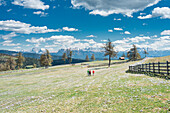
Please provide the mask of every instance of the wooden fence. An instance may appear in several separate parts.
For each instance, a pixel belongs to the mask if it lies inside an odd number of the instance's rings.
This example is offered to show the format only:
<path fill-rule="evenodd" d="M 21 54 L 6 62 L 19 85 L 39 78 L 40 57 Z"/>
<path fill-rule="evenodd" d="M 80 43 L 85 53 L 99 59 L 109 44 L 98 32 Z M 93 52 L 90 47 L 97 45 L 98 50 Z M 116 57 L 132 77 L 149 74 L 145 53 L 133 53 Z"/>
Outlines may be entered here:
<path fill-rule="evenodd" d="M 166 61 L 168 62 L 163 62 L 153 63 L 141 64 L 133 66 L 129 66 L 129 71 L 136 72 L 150 72 L 155 74 L 159 74 L 170 75 L 170 62 Z"/>

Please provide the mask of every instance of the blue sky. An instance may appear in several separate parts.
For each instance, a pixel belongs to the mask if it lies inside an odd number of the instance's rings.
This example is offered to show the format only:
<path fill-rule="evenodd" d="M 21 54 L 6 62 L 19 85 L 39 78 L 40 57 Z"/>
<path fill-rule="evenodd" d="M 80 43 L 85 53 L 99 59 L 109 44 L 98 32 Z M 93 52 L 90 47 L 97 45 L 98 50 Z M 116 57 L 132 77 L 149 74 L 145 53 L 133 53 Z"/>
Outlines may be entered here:
<path fill-rule="evenodd" d="M 124 51 L 129 49 L 133 45 L 131 44 L 136 44 L 140 48 L 148 48 L 156 50 L 170 50 L 170 0 L 149 0 L 145 1 L 133 0 L 89 0 L 0 0 L 0 49 L 12 50 L 16 50 L 18 51 L 22 50 L 29 51 L 34 47 L 39 48 L 48 49 L 52 52 L 56 52 L 60 49 L 64 48 L 81 49 L 92 48 L 96 49 L 101 48 L 108 38 L 112 41 L 118 51 Z"/>

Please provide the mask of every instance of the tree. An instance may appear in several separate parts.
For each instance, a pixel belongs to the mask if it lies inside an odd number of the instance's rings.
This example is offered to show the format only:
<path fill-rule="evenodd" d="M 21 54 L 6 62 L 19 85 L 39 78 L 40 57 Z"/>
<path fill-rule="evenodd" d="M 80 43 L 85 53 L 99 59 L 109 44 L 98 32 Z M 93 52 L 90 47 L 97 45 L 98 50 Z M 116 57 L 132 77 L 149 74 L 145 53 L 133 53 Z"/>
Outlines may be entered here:
<path fill-rule="evenodd" d="M 126 57 L 124 52 L 121 57 Z"/>
<path fill-rule="evenodd" d="M 147 49 L 144 49 L 145 59 L 147 55 L 148 54 L 150 54 L 145 50 Z"/>
<path fill-rule="evenodd" d="M 4 64 L 2 62 L 0 65 L 0 71 L 4 71 Z"/>
<path fill-rule="evenodd" d="M 25 58 L 23 57 L 21 52 L 19 52 L 17 58 L 18 58 L 17 61 L 17 65 L 18 69 L 22 68 L 23 64 L 23 63 L 25 60 Z"/>
<path fill-rule="evenodd" d="M 91 60 L 93 60 L 94 62 L 95 58 L 94 53 L 93 55 L 92 53 Z"/>
<path fill-rule="evenodd" d="M 109 54 L 109 68 L 111 63 L 111 58 L 113 58 L 117 56 L 117 53 L 114 48 L 114 44 L 113 46 L 112 43 L 110 40 L 109 38 L 108 41 L 103 48 L 105 49 L 104 53 L 105 52 L 104 56 L 108 56 Z"/>
<path fill-rule="evenodd" d="M 72 60 L 72 53 L 71 49 L 68 49 L 66 50 L 67 54 L 67 58 L 70 64 L 71 64 Z"/>
<path fill-rule="evenodd" d="M 131 50 L 127 52 L 127 57 L 131 60 L 136 60 L 141 58 L 140 54 L 138 53 L 136 45 L 133 44 L 133 48 L 129 49 Z"/>
<path fill-rule="evenodd" d="M 52 65 L 53 59 L 52 61 L 52 57 L 47 49 L 46 48 L 46 53 L 42 54 L 40 60 L 40 62 L 41 66 L 45 66 L 45 68 L 47 68 Z"/>
<path fill-rule="evenodd" d="M 86 57 L 86 61 L 89 61 L 89 58 L 87 54 Z"/>
<path fill-rule="evenodd" d="M 62 59 L 64 62 L 65 64 L 66 62 L 67 56 L 65 52 L 64 54 L 63 52 Z"/>
<path fill-rule="evenodd" d="M 10 70 L 15 70 L 16 65 L 16 61 L 11 57 L 10 57 L 7 62 L 8 67 L 9 65 Z"/>

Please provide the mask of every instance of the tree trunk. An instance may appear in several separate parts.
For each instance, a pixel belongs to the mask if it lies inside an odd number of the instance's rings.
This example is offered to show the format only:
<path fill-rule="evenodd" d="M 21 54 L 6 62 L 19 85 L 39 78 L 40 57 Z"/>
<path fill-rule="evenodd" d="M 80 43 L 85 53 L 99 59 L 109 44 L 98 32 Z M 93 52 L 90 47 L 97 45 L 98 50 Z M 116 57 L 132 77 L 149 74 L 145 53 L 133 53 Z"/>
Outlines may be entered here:
<path fill-rule="evenodd" d="M 109 68 L 111 63 L 111 58 L 109 54 Z"/>

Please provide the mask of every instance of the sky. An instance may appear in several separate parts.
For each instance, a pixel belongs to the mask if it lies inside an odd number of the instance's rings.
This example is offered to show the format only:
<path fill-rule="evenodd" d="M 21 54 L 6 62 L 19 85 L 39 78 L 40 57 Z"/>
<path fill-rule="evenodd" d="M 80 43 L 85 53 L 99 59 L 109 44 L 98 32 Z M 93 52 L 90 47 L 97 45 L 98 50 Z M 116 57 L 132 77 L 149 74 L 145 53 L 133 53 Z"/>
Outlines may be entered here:
<path fill-rule="evenodd" d="M 27 51 L 31 51 L 32 48 L 47 49 L 52 52 L 56 52 L 60 49 L 65 49 L 69 48 L 74 49 L 84 49 L 91 48 L 100 49 L 107 41 L 109 39 L 114 43 L 116 51 L 125 51 L 132 47 L 133 44 L 136 44 L 138 48 L 150 49 L 155 50 L 170 50 L 170 0 L 0 0 L 0 50 L 7 50 L 20 51 L 22 50 Z"/>

